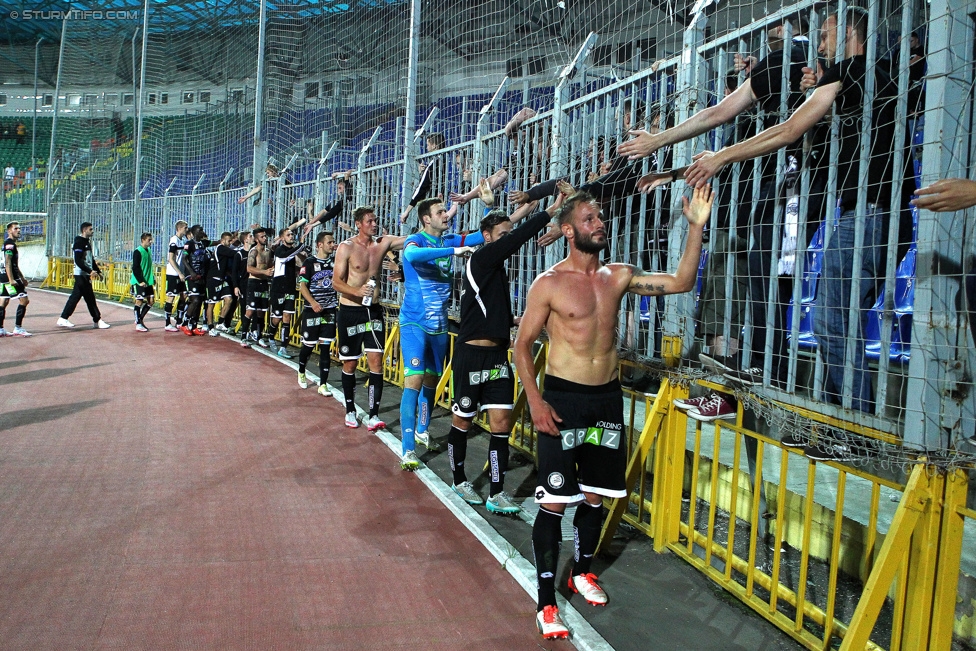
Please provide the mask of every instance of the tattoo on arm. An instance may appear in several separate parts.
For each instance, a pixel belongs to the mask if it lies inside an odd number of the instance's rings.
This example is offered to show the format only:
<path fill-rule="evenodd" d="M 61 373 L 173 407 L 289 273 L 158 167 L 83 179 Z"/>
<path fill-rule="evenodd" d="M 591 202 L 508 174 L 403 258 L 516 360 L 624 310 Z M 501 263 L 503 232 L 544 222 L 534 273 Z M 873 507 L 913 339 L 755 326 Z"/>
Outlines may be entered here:
<path fill-rule="evenodd" d="M 660 293 L 664 294 L 666 290 L 665 285 L 661 284 L 654 285 L 653 283 L 640 282 L 633 285 L 632 288 L 637 290 L 644 291 Z"/>

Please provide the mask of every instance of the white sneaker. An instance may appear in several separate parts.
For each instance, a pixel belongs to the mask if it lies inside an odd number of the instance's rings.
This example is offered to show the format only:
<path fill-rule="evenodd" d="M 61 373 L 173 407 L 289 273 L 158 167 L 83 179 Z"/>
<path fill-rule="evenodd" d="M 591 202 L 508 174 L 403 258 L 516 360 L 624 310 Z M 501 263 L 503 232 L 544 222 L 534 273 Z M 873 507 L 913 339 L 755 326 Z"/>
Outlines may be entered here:
<path fill-rule="evenodd" d="M 203 331 L 204 332 L 209 332 L 210 328 L 208 325 L 204 324 L 199 326 L 199 329 Z"/>
<path fill-rule="evenodd" d="M 402 470 L 408 471 L 412 472 L 420 468 L 421 463 L 414 450 L 406 452 L 403 456 L 400 465 Z"/>
<path fill-rule="evenodd" d="M 269 342 L 266 338 L 262 337 L 258 339 L 257 340 L 257 344 L 261 347 L 266 349 L 269 348 Z"/>
<path fill-rule="evenodd" d="M 220 332 L 215 327 L 214 329 L 210 329 L 207 334 L 211 337 L 215 337 L 219 336 Z"/>
<path fill-rule="evenodd" d="M 330 396 L 333 394 L 327 384 L 323 383 L 318 387 L 317 393 L 324 396 Z"/>
<path fill-rule="evenodd" d="M 100 319 L 95 325 L 95 328 L 100 329 L 107 329 L 111 327 L 111 325 Z"/>
<path fill-rule="evenodd" d="M 581 594 L 590 605 L 606 606 L 608 598 L 605 592 L 597 583 L 597 576 L 591 572 L 570 577 L 568 584 L 569 588 L 575 593 Z"/>
<path fill-rule="evenodd" d="M 303 389 L 308 389 L 308 383 L 307 378 L 305 373 L 298 373 L 298 385 Z"/>
<path fill-rule="evenodd" d="M 220 332 L 228 332 L 229 328 L 223 324 L 222 323 L 218 323 L 215 327 L 216 330 Z"/>
<path fill-rule="evenodd" d="M 559 616 L 558 607 L 549 605 L 550 606 L 544 606 L 543 610 L 538 612 L 536 620 L 538 629 L 544 639 L 567 639 L 569 636 L 569 631 Z"/>
<path fill-rule="evenodd" d="M 173 324 L 169 324 L 164 327 L 164 331 L 169 332 L 179 332 L 179 328 Z"/>
<path fill-rule="evenodd" d="M 10 336 L 32 337 L 32 334 L 22 327 L 16 325 Z"/>
<path fill-rule="evenodd" d="M 345 414 L 345 425 L 350 428 L 359 428 L 359 422 L 355 413 L 350 412 Z"/>
<path fill-rule="evenodd" d="M 429 432 L 415 432 L 415 441 L 420 444 L 424 446 L 428 451 L 439 451 L 439 446 L 436 442 L 432 443 L 430 439 Z"/>
<path fill-rule="evenodd" d="M 11 336 L 13 334 L 5 330 L 5 328 L 0 328 L 0 337 L 4 337 Z"/>
<path fill-rule="evenodd" d="M 140 323 L 139 323 L 135 325 L 135 327 L 136 331 L 141 332 L 148 332 L 149 330 L 146 326 Z"/>
<path fill-rule="evenodd" d="M 371 416 L 366 423 L 368 432 L 372 432 L 378 429 L 384 428 L 386 426 L 385 422 L 381 420 L 378 416 Z"/>
<path fill-rule="evenodd" d="M 62 318 L 58 318 L 56 325 L 59 327 L 70 328 L 74 328 L 75 324 L 71 323 L 68 319 Z"/>
<path fill-rule="evenodd" d="M 470 481 L 466 481 L 458 485 L 452 485 L 452 488 L 456 494 L 469 504 L 474 505 L 479 505 L 483 503 L 483 501 L 477 493 Z"/>

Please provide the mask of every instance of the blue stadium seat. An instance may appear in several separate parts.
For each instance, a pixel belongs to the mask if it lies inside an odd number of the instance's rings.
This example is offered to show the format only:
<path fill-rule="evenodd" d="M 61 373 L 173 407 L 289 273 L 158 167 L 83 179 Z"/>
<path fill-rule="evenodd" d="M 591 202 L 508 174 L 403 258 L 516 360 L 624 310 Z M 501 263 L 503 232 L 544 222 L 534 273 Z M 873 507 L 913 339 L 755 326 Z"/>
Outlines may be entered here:
<path fill-rule="evenodd" d="M 813 326 L 814 311 L 816 307 L 816 303 L 813 300 L 801 302 L 801 309 L 797 345 L 799 349 L 811 350 L 815 350 L 818 345 Z M 791 339 L 792 332 L 791 329 L 793 317 L 794 304 L 791 299 L 786 315 L 787 339 Z"/>
<path fill-rule="evenodd" d="M 806 251 L 801 288 L 801 301 L 805 303 L 816 301 L 817 282 L 823 266 L 823 254 L 825 230 L 825 226 L 822 222 L 811 240 Z"/>

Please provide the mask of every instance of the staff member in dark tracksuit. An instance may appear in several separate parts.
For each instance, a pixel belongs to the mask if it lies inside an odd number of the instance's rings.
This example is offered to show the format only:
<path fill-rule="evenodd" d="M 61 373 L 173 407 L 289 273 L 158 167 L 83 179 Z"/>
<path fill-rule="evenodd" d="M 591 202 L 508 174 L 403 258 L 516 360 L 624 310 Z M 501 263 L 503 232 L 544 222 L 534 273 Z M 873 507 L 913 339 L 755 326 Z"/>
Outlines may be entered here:
<path fill-rule="evenodd" d="M 74 267 L 74 287 L 57 322 L 58 327 L 72 328 L 76 326 L 68 320 L 81 298 L 84 298 L 96 329 L 109 329 L 111 325 L 102 320 L 95 297 L 91 281 L 96 278 L 101 279 L 102 275 L 94 258 L 90 238 L 93 233 L 94 229 L 91 223 L 83 222 L 80 228 L 80 235 L 76 236 L 73 247 Z"/>

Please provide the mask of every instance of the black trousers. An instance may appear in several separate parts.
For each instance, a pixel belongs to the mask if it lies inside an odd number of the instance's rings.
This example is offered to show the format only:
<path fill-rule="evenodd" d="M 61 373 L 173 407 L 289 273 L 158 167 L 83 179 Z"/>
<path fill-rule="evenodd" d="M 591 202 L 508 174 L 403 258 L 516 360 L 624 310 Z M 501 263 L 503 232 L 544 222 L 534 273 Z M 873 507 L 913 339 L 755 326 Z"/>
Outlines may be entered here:
<path fill-rule="evenodd" d="M 67 319 L 72 315 L 80 300 L 84 298 L 93 321 L 97 324 L 101 317 L 97 304 L 90 278 L 84 275 L 74 275 L 75 282 L 73 290 L 66 303 L 60 318 Z"/>

